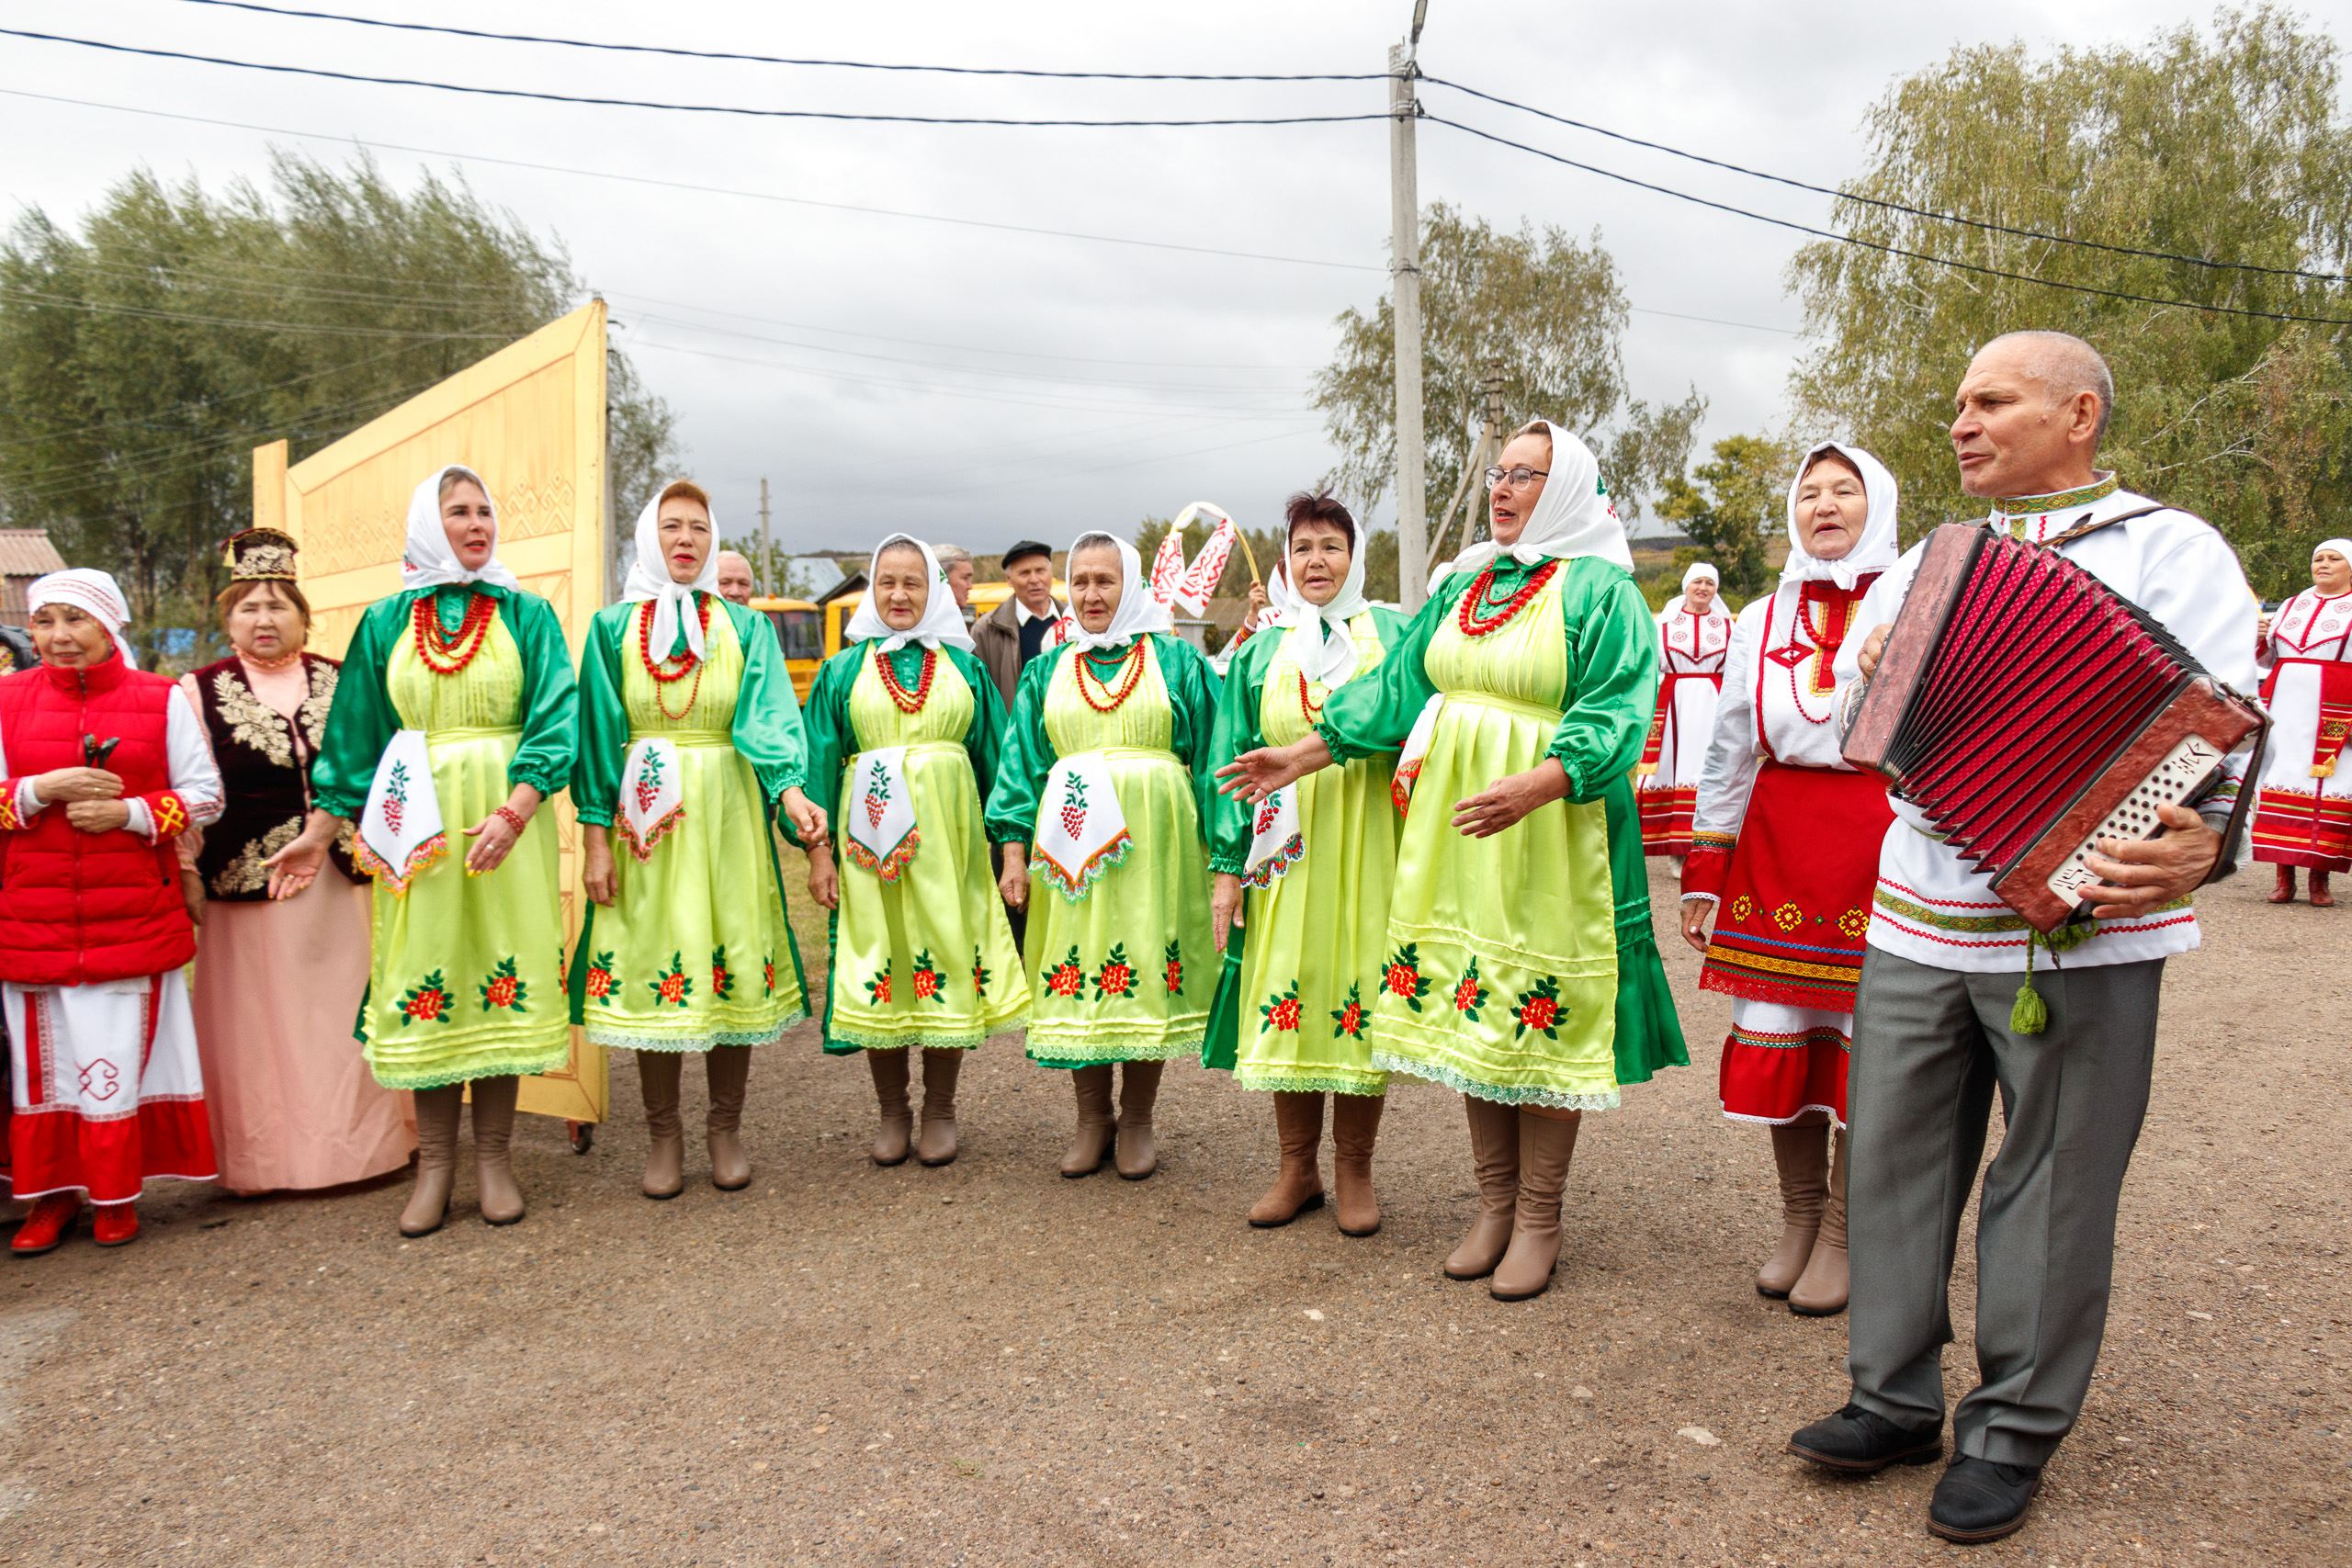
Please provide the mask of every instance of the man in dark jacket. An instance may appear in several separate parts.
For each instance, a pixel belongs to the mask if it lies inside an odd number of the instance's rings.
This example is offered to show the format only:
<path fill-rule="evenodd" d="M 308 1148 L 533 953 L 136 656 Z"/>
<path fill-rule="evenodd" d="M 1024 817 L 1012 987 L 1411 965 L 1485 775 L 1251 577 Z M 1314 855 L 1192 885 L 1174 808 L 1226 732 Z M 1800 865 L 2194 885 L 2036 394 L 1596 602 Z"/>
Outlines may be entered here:
<path fill-rule="evenodd" d="M 1047 545 L 1022 540 L 1005 552 L 1001 562 L 1013 592 L 993 612 L 977 621 L 972 629 L 976 653 L 992 676 L 1009 710 L 1023 667 L 1048 645 L 1052 626 L 1064 610 L 1052 597 L 1052 554 Z"/>

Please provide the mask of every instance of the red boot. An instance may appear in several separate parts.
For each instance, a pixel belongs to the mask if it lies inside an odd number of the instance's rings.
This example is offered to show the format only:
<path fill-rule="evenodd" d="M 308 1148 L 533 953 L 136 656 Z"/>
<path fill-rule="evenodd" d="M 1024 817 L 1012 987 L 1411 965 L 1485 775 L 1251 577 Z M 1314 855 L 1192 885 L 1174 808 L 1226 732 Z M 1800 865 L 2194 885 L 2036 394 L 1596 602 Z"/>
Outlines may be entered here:
<path fill-rule="evenodd" d="M 19 1258 L 40 1256 L 55 1249 L 64 1238 L 79 1213 L 83 1200 L 78 1192 L 53 1193 L 40 1198 L 17 1230 L 10 1250 Z"/>
<path fill-rule="evenodd" d="M 2294 869 L 2291 865 L 2281 863 L 2277 867 L 2275 889 L 2267 896 L 2267 901 L 2276 904 L 2292 903 L 2296 895 L 2296 888 Z"/>
<path fill-rule="evenodd" d="M 2328 886 L 2329 873 L 2324 870 L 2314 869 L 2310 873 L 2310 903 L 2315 908 L 2333 908 L 2335 902 Z"/>
<path fill-rule="evenodd" d="M 119 1247 L 131 1243 L 139 1235 L 139 1222 L 132 1202 L 98 1205 L 93 1225 L 93 1239 L 101 1247 Z"/>

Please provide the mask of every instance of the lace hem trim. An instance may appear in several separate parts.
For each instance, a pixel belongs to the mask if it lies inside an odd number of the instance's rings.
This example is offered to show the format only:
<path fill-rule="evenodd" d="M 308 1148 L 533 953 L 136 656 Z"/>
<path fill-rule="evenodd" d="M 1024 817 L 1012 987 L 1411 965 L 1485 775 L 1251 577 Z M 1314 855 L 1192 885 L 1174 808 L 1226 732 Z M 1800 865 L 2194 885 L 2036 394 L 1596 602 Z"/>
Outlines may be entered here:
<path fill-rule="evenodd" d="M 1376 1068 L 1431 1081 L 1473 1098 L 1511 1105 L 1584 1111 L 1606 1111 L 1621 1108 L 1620 1093 L 1615 1088 L 1604 1093 L 1570 1093 L 1530 1086 L 1498 1086 L 1484 1084 L 1454 1069 L 1412 1060 L 1377 1050 L 1372 1054 Z"/>
<path fill-rule="evenodd" d="M 836 1024 L 826 1032 L 827 1043 L 844 1045 L 869 1051 L 887 1051 L 910 1047 L 966 1050 L 976 1049 L 993 1034 L 1026 1028 L 1027 1015 L 1025 1011 L 995 1025 L 968 1029 L 928 1032 L 918 1029 L 872 1031 Z"/>
<path fill-rule="evenodd" d="M 1388 1074 L 1380 1071 L 1348 1075 L 1288 1075 L 1238 1067 L 1231 1076 L 1235 1086 L 1247 1090 L 1279 1092 L 1321 1092 L 1375 1097 L 1385 1095 Z"/>
<path fill-rule="evenodd" d="M 568 1044 L 550 1053 L 527 1056 L 509 1061 L 481 1061 L 460 1067 L 412 1074 L 396 1072 L 388 1077 L 382 1067 L 370 1063 L 371 1071 L 380 1088 L 395 1089 L 432 1089 L 489 1077 L 536 1076 L 565 1065 L 570 1055 Z"/>
<path fill-rule="evenodd" d="M 785 1032 L 812 1016 L 804 1006 L 783 1014 L 772 1027 L 737 1031 L 718 1030 L 698 1034 L 649 1035 L 605 1028 L 583 1027 L 584 1037 L 589 1043 L 602 1047 L 647 1051 L 700 1054 L 716 1047 L 755 1046 L 777 1043 Z"/>
<path fill-rule="evenodd" d="M 1824 1104 L 1807 1104 L 1786 1118 L 1773 1118 L 1736 1112 L 1726 1110 L 1723 1113 L 1725 1119 L 1743 1123 L 1779 1126 L 1792 1124 L 1803 1117 L 1816 1111 L 1826 1112 L 1830 1116 L 1832 1129 L 1843 1131 L 1847 1124 L 1834 1107 Z"/>
<path fill-rule="evenodd" d="M 1050 1038 L 1039 1042 L 1033 1024 L 1025 1054 L 1034 1061 L 1059 1063 L 1080 1062 L 1091 1065 L 1134 1060 L 1170 1060 L 1188 1055 L 1197 1055 L 1205 1039 L 1205 1030 L 1165 1043 L 1125 1044 L 1075 1041 L 1065 1043 Z"/>

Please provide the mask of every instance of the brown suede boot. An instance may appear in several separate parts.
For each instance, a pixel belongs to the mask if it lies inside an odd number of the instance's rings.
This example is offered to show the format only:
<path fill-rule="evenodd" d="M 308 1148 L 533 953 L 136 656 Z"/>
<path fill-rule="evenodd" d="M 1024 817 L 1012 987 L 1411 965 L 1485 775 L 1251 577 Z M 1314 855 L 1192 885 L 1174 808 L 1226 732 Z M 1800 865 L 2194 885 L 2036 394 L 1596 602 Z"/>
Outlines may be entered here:
<path fill-rule="evenodd" d="M 411 1197 L 399 1217 L 399 1231 L 404 1236 L 416 1237 L 431 1234 L 444 1224 L 453 1185 L 458 1129 L 462 1115 L 463 1084 L 414 1091 L 418 1142 L 416 1182 Z"/>
<path fill-rule="evenodd" d="M 1537 1296 L 1548 1289 L 1562 1244 L 1561 1214 L 1562 1196 L 1581 1121 L 1581 1113 L 1566 1117 L 1544 1116 L 1521 1110 L 1519 1129 L 1520 1167 L 1516 1213 L 1509 1248 L 1493 1271 L 1489 1292 L 1498 1301 L 1519 1301 Z"/>
<path fill-rule="evenodd" d="M 1771 1142 L 1782 1201 L 1784 1230 L 1775 1249 L 1757 1273 L 1756 1289 L 1760 1295 L 1772 1300 L 1785 1299 L 1811 1258 L 1821 1220 L 1827 1187 L 1827 1152 L 1824 1123 L 1815 1120 L 1806 1123 L 1771 1126 Z"/>
<path fill-rule="evenodd" d="M 1092 1175 L 1111 1156 L 1116 1131 L 1113 1110 L 1114 1065 L 1105 1063 L 1073 1070 L 1071 1075 L 1077 1108 L 1077 1122 L 1074 1139 L 1059 1168 L 1065 1179 L 1078 1179 Z"/>
<path fill-rule="evenodd" d="M 515 1117 L 520 1079 L 511 1075 L 471 1080 L 478 1201 L 482 1220 L 494 1226 L 512 1225 L 526 1216 L 526 1202 L 511 1167 L 511 1141 Z"/>
<path fill-rule="evenodd" d="M 650 1199 L 667 1200 L 676 1197 L 683 1188 L 683 1139 L 680 1110 L 681 1053 L 641 1049 L 636 1055 L 649 1138 L 649 1152 L 640 1190 Z"/>
<path fill-rule="evenodd" d="M 1124 1179 L 1141 1180 L 1150 1177 L 1158 1167 L 1152 1115 L 1166 1063 L 1159 1061 L 1128 1061 L 1123 1065 L 1116 1144 L 1115 1169 Z"/>
<path fill-rule="evenodd" d="M 2315 868 L 2310 872 L 2309 880 L 2310 886 L 2309 900 L 2312 906 L 2317 908 L 2333 908 L 2335 902 L 2329 888 L 2329 872 Z"/>
<path fill-rule="evenodd" d="M 1325 1200 L 1318 1167 L 1318 1153 L 1324 1120 L 1324 1098 L 1321 1092 L 1276 1091 L 1273 1096 L 1280 1163 L 1274 1184 L 1248 1213 L 1248 1224 L 1254 1228 L 1276 1228 L 1291 1223 L 1300 1213 L 1322 1207 Z"/>
<path fill-rule="evenodd" d="M 1380 1121 L 1385 1108 L 1385 1095 L 1336 1095 L 1333 1125 L 1336 1218 L 1342 1234 L 1356 1237 L 1370 1236 L 1381 1229 L 1381 1215 L 1371 1178 L 1371 1165 Z"/>
<path fill-rule="evenodd" d="M 917 1152 L 922 1166 L 940 1168 L 956 1159 L 958 1145 L 955 1102 L 956 1087 L 966 1053 L 959 1049 L 924 1049 L 922 1055 L 924 1096 L 922 1110 L 920 1140 Z"/>
<path fill-rule="evenodd" d="M 1847 1131 L 1841 1127 L 1834 1135 L 1835 1156 L 1821 1225 L 1808 1264 L 1788 1296 L 1790 1310 L 1796 1314 L 1816 1317 L 1836 1315 L 1847 1309 L 1850 1275 L 1846 1230 Z"/>
<path fill-rule="evenodd" d="M 741 1121 L 747 1092 L 752 1046 L 714 1046 L 705 1057 L 709 1106 L 707 1114 L 707 1143 L 712 1164 L 712 1184 L 720 1190 L 739 1190 L 750 1184 L 752 1169 L 740 1138 Z"/>
<path fill-rule="evenodd" d="M 2292 902 L 2296 896 L 2296 885 L 2295 869 L 2292 865 L 2281 863 L 2277 866 L 2274 889 L 2267 896 L 2268 902 L 2282 904 Z"/>
<path fill-rule="evenodd" d="M 876 1165 L 890 1167 L 903 1163 L 910 1156 L 912 1119 L 908 1090 L 910 1069 L 908 1047 L 883 1051 L 868 1050 L 864 1053 L 873 1077 L 879 1111 L 879 1126 L 871 1148 L 871 1156 Z"/>
<path fill-rule="evenodd" d="M 1490 1275 L 1508 1249 L 1516 1213 L 1520 1175 L 1519 1117 L 1518 1108 L 1465 1095 L 1464 1100 L 1470 1130 L 1470 1142 L 1482 1201 L 1479 1213 L 1467 1235 L 1447 1258 L 1442 1268 L 1446 1277 L 1463 1281 Z"/>

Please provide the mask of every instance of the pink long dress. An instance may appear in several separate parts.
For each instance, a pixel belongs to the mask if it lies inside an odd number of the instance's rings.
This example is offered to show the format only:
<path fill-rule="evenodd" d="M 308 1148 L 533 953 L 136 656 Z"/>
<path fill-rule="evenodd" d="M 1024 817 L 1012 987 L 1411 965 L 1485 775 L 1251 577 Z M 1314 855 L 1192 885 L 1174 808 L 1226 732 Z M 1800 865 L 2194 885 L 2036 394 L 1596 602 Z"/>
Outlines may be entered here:
<path fill-rule="evenodd" d="M 195 963 L 193 1010 L 221 1184 L 237 1193 L 314 1190 L 377 1177 L 404 1168 L 416 1145 L 412 1096 L 378 1087 L 353 1036 L 356 1000 L 366 991 L 369 972 L 370 890 L 328 869 L 310 888 L 285 902 L 209 899 Z M 301 712 L 311 686 L 302 664 L 270 671 L 239 658 L 240 671 L 254 697 L 286 722 L 299 766 L 307 767 L 314 748 Z M 203 720 L 205 711 L 193 673 L 180 679 L 181 693 Z"/>

